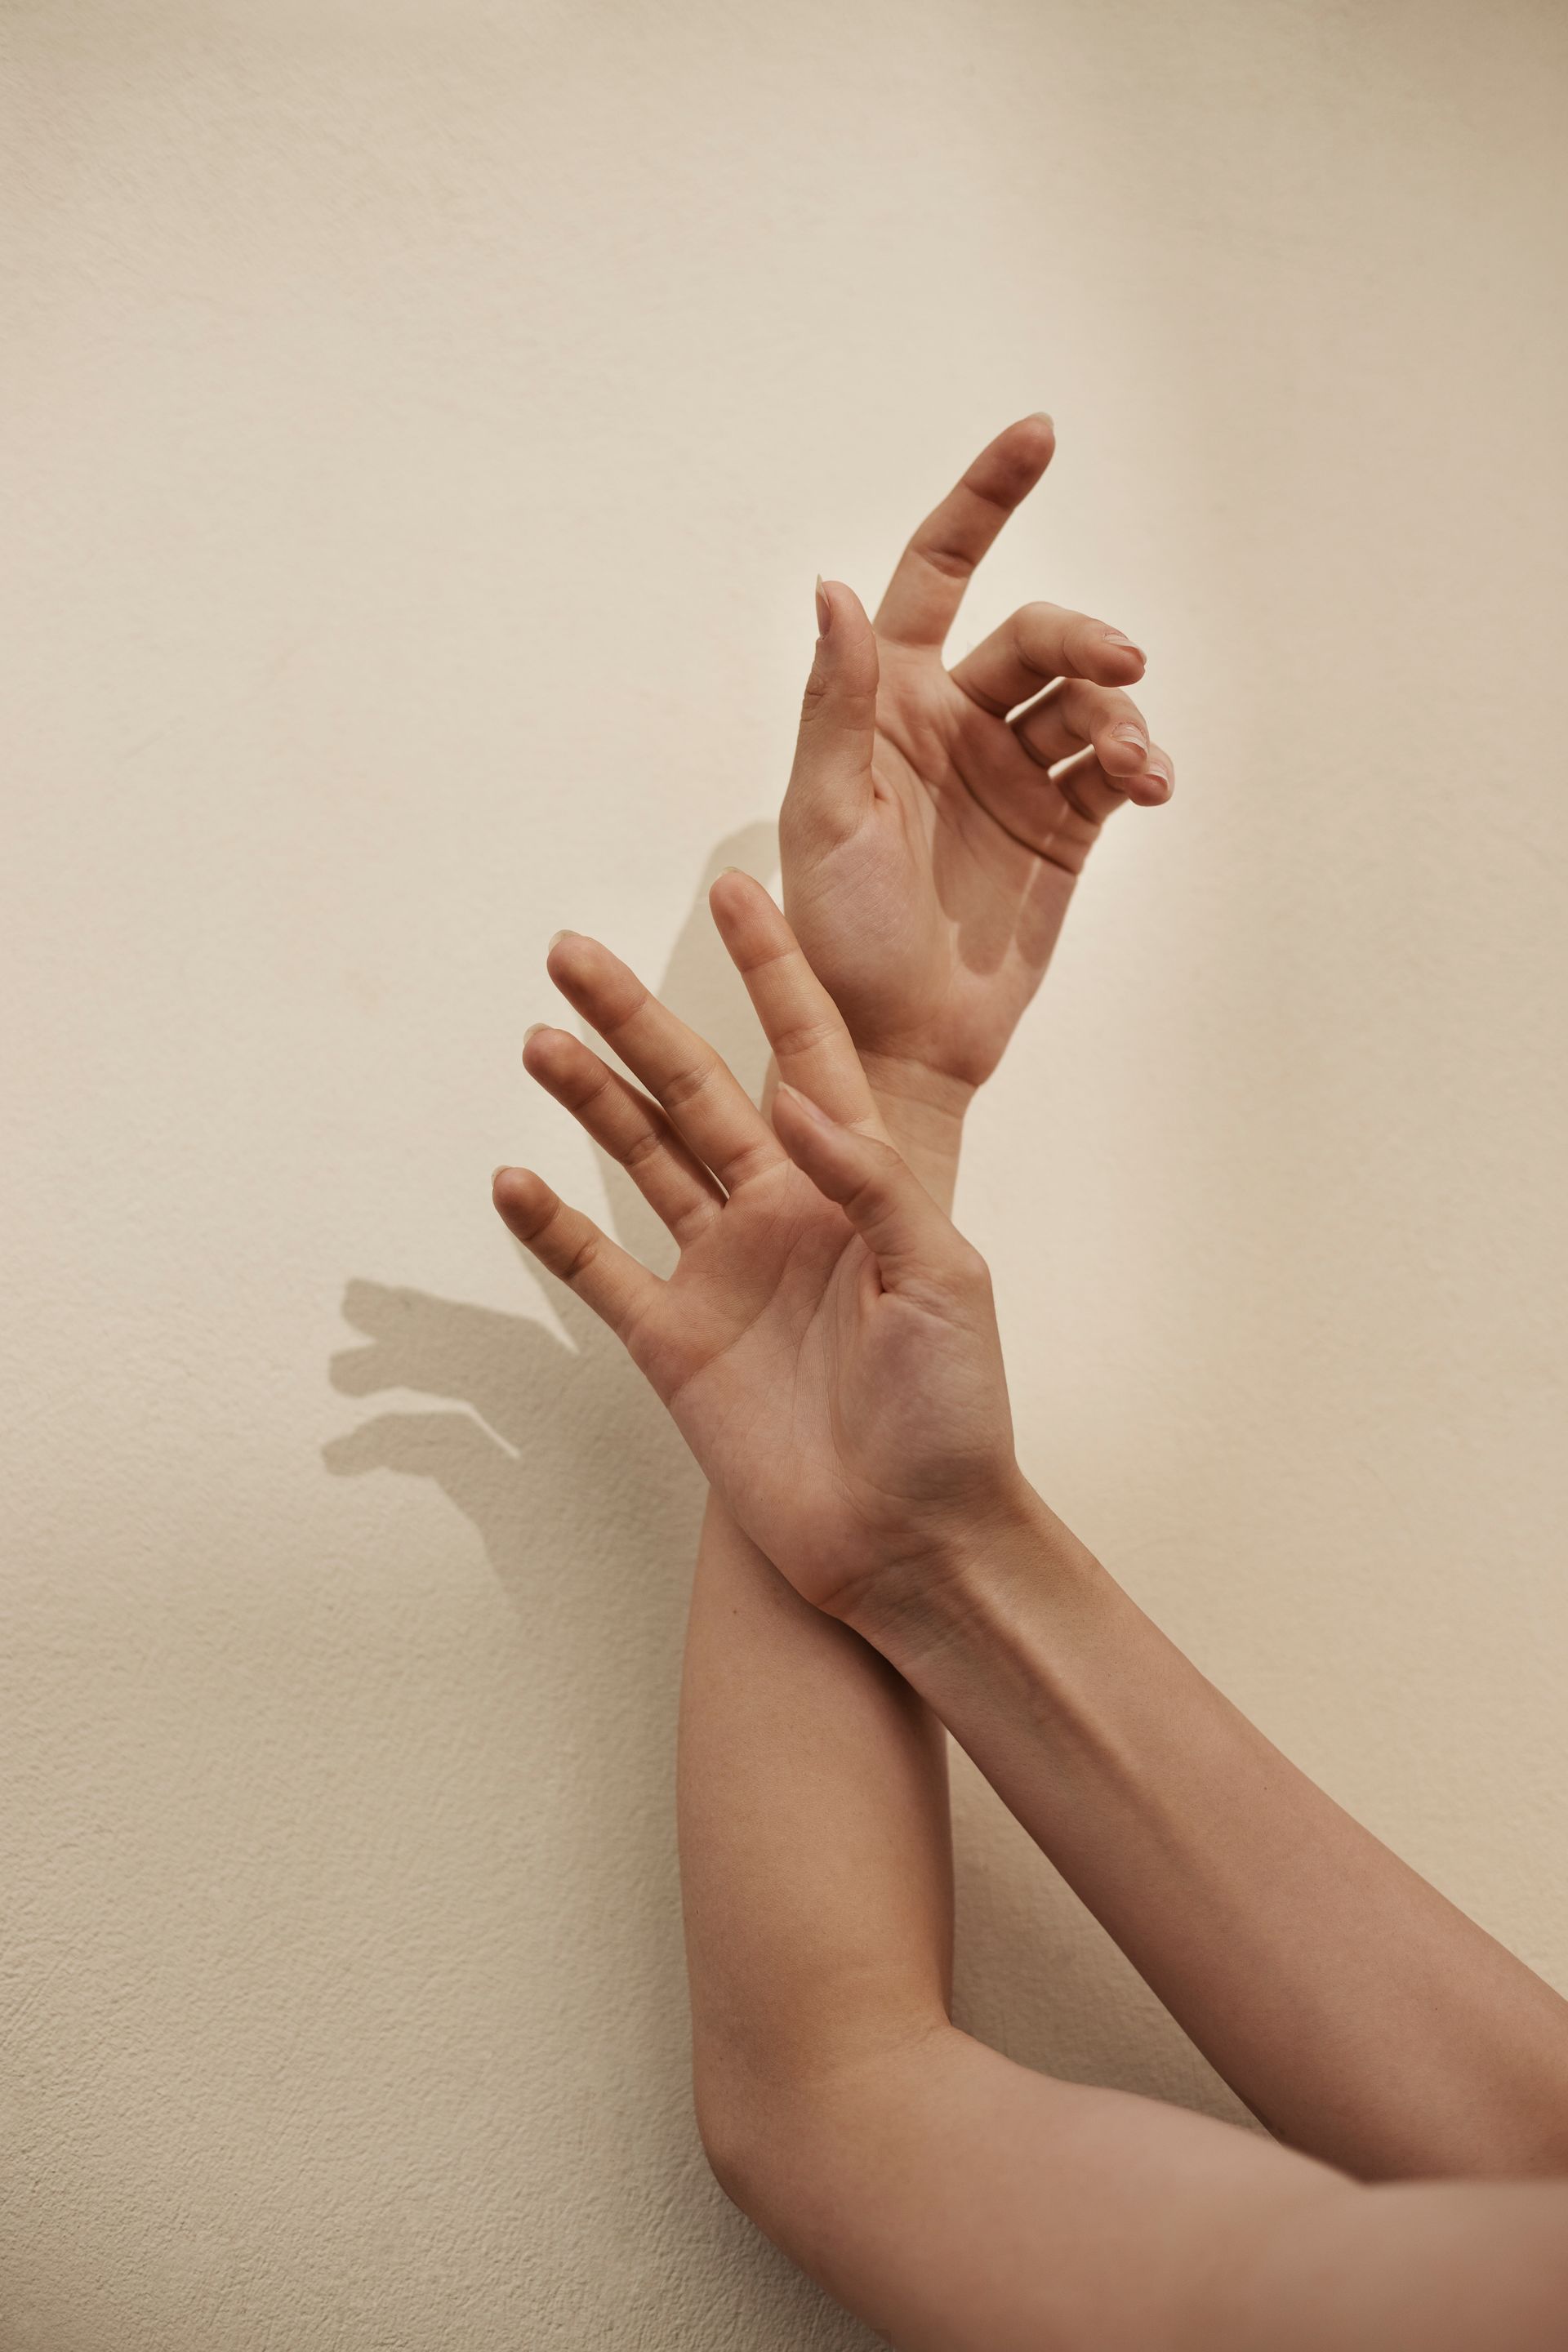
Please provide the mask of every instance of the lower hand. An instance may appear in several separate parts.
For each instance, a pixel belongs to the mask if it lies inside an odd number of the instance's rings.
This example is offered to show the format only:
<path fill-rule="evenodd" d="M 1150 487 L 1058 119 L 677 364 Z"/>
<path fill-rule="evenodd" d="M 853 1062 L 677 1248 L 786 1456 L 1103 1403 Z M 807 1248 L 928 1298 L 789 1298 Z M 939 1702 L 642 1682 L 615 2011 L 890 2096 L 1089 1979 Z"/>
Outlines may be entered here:
<path fill-rule="evenodd" d="M 628 1171 L 681 1247 L 673 1275 L 659 1280 L 526 1170 L 498 1171 L 494 1204 L 514 1235 L 610 1325 L 666 1403 L 714 1488 L 748 1535 L 809 1601 L 853 1621 L 889 1587 L 937 1574 L 975 1526 L 1022 1507 L 1006 1391 L 987 1271 L 889 1142 L 845 1024 L 773 901 L 756 882 L 732 873 L 713 886 L 711 909 L 773 1049 L 782 1080 L 769 1125 L 711 1048 L 671 1015 L 609 950 L 575 933 L 560 937 L 548 958 L 552 980 L 648 1090 L 630 1086 L 569 1032 L 544 1026 L 529 1033 L 524 1066 Z"/>

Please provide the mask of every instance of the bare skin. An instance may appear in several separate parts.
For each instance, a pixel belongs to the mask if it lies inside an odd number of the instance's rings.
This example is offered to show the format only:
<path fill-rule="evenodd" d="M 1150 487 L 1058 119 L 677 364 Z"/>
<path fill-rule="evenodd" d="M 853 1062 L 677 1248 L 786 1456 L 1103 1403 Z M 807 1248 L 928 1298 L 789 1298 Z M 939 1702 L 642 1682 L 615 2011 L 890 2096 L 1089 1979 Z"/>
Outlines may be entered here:
<path fill-rule="evenodd" d="M 955 1170 L 962 1116 L 977 1086 L 991 1075 L 1047 966 L 1079 875 L 1104 822 L 1127 801 L 1155 807 L 1171 795 L 1174 771 L 1126 689 L 1143 675 L 1144 655 L 1120 628 L 1049 602 L 1024 605 L 950 672 L 941 655 L 972 572 L 1049 463 L 1056 441 L 1049 419 L 1027 417 L 996 437 L 910 539 L 871 626 L 851 591 L 838 583 L 818 583 L 819 640 L 781 825 L 786 911 L 809 960 L 845 1015 L 891 1129 L 940 1186 Z"/>
<path fill-rule="evenodd" d="M 963 1100 L 994 1062 L 1038 977 L 1074 871 L 1050 852 L 1092 839 L 1092 752 L 1061 782 L 1006 767 L 1017 746 L 996 711 L 918 732 L 901 713 L 944 709 L 939 647 L 961 579 L 1002 515 L 961 489 L 912 544 L 878 622 L 897 629 L 892 720 L 874 734 L 876 645 L 847 591 L 832 589 L 785 818 L 786 892 L 863 1049 L 862 1062 L 764 893 L 730 877 L 714 899 L 787 1081 L 770 1131 L 706 1052 L 593 942 L 563 940 L 552 973 L 665 1107 L 642 1098 L 564 1032 L 534 1034 L 528 1066 L 633 1172 L 684 1245 L 672 1284 L 658 1286 L 524 1173 L 500 1177 L 496 1199 L 512 1229 L 621 1329 L 728 1501 L 796 1583 L 791 1592 L 716 1498 L 698 1563 L 683 1710 L 681 1812 L 700 2116 L 720 2177 L 804 2265 L 902 2345 L 1546 2345 L 1563 2330 L 1562 2189 L 1360 2189 L 1326 2167 L 1200 2118 L 1026 2074 L 953 2032 L 945 2011 L 951 1908 L 940 1742 L 910 1685 L 918 1684 L 1231 2079 L 1288 2137 L 1366 2175 L 1563 2168 L 1564 2005 L 1304 1782 L 1159 1636 L 1016 1478 L 984 1271 L 885 1138 L 890 1133 L 945 1197 Z M 1014 783 L 1037 794 L 1035 846 L 972 828 Z M 992 670 L 985 691 L 1000 703 L 1020 677 Z M 1058 653 L 1083 661 L 1082 640 L 1057 625 Z M 934 743 L 925 776 L 908 752 Z"/>
<path fill-rule="evenodd" d="M 633 1171 L 682 1245 L 669 1279 L 653 1277 L 526 1171 L 502 1171 L 495 1197 L 512 1232 L 615 1328 L 658 1387 L 723 1502 L 754 1543 L 764 1529 L 782 1573 L 890 1648 L 1027 1819 L 1058 1758 L 1073 1758 L 1112 1884 L 1173 1843 L 1172 1875 L 1215 1897 L 1216 1936 L 1250 1935 L 1252 1967 L 1307 1936 L 1331 1969 L 1370 1940 L 1385 1976 L 1391 1951 L 1451 1985 L 1437 2068 L 1422 2018 L 1405 2024 L 1398 2089 L 1419 2098 L 1429 2068 L 1441 2089 L 1433 2110 L 1473 2109 L 1524 2170 L 1541 2163 L 1545 2080 L 1568 2053 L 1568 2011 L 1298 1776 L 1257 1774 L 1267 1745 L 1171 1651 L 1175 1708 L 1156 1695 L 1151 1731 L 1095 1662 L 1101 1645 L 1126 1652 L 1128 1604 L 979 1432 L 1006 1432 L 1005 1405 L 986 1271 L 882 1133 L 847 1035 L 765 892 L 737 875 L 714 887 L 714 912 L 779 1058 L 783 1077 L 771 1129 L 715 1059 L 645 992 L 629 1013 L 626 969 L 590 941 L 561 940 L 551 959 L 563 987 L 651 1090 Z M 931 1990 L 888 2034 L 783 2069 L 769 2104 L 766 2154 L 733 2165 L 750 2209 L 851 2306 L 910 2347 L 1059 2342 L 1251 2344 L 1373 2345 L 1548 2345 L 1568 2312 L 1568 2185 L 1364 2189 L 1310 2158 L 1192 2115 L 1029 2076 L 954 2032 Z M 616 1091 L 605 1066 L 565 1032 L 537 1033 L 531 1055 L 552 1089 L 591 1108 Z M 1196 1785 L 1171 1793 L 1163 1775 L 1172 1716 L 1199 1719 Z M 1312 1853 L 1300 1908 L 1289 1868 L 1258 1883 L 1268 1845 Z M 1258 1780 L 1252 1815 L 1228 1793 L 1244 1773 Z M 794 1481 L 753 1475 L 763 1455 L 790 1465 Z M 845 1580 L 838 1564 L 872 1550 L 876 1566 Z M 1352 1994 L 1373 1999 L 1377 1986 L 1358 1968 Z M 1319 1917 L 1342 1879 L 1342 1915 Z M 722 1202 L 703 1178 L 730 1176 Z"/>

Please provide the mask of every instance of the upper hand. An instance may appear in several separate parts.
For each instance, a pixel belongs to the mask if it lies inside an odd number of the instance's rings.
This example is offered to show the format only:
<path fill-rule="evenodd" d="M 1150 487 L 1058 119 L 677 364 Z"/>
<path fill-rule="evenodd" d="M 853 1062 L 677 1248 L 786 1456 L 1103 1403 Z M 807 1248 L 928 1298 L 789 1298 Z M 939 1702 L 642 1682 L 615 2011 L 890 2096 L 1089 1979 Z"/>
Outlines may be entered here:
<path fill-rule="evenodd" d="M 808 959 L 840 1008 L 884 1106 L 892 1113 L 901 1095 L 961 1112 L 972 1089 L 990 1074 L 1044 972 L 1078 874 L 1106 817 L 1126 799 L 1154 805 L 1170 796 L 1173 772 L 1124 688 L 1143 674 L 1142 650 L 1107 625 L 1050 604 L 1026 604 L 950 670 L 941 656 L 970 575 L 1010 514 L 1043 474 L 1055 446 L 1049 419 L 1035 415 L 1009 427 L 986 448 L 910 541 L 872 625 L 851 589 L 831 583 L 819 593 L 819 635 L 781 829 L 785 909 Z"/>
<path fill-rule="evenodd" d="M 765 890 L 733 873 L 713 886 L 712 911 L 772 1044 L 783 1079 L 769 1125 L 712 1049 L 682 1024 L 606 949 L 578 934 L 563 934 L 549 953 L 551 978 L 649 1091 L 641 1094 L 567 1031 L 542 1026 L 529 1033 L 524 1066 L 628 1171 L 680 1244 L 679 1262 L 668 1280 L 658 1279 L 526 1170 L 498 1171 L 494 1202 L 511 1233 L 613 1328 L 671 1412 L 714 1488 L 749 1535 L 809 1601 L 850 1616 L 888 1577 L 916 1577 L 979 1522 L 1009 1509 L 1020 1484 L 986 1270 L 889 1142 L 844 1023 Z"/>

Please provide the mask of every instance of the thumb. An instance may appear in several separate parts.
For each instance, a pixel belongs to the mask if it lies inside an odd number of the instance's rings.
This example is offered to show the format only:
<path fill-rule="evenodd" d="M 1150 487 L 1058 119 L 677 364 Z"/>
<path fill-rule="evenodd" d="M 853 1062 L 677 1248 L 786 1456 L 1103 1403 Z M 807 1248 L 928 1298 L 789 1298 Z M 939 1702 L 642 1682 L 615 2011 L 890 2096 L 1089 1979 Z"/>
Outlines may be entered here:
<path fill-rule="evenodd" d="M 838 1204 L 874 1255 L 886 1289 L 900 1290 L 944 1273 L 955 1273 L 973 1254 L 891 1143 L 860 1129 L 838 1124 L 797 1089 L 781 1082 L 773 1104 L 774 1129 L 790 1157 L 825 1196 Z"/>
<path fill-rule="evenodd" d="M 856 593 L 843 583 L 817 582 L 818 634 L 813 667 L 805 688 L 794 764 L 783 810 L 783 823 L 818 838 L 845 838 L 853 832 L 871 800 L 871 764 L 879 676 L 878 646 L 868 619 Z"/>

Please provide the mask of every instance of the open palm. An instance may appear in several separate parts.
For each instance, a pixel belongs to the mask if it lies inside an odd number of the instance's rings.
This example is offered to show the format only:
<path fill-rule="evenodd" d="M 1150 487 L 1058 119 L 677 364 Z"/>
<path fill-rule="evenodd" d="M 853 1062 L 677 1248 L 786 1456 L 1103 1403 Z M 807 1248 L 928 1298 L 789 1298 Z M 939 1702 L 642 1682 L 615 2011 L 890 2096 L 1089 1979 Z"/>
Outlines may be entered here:
<path fill-rule="evenodd" d="M 764 890 L 733 874 L 714 886 L 713 913 L 755 1004 L 785 1078 L 770 1128 L 714 1051 L 672 1016 L 606 949 L 579 935 L 564 934 L 550 951 L 552 979 L 648 1089 L 641 1093 L 566 1031 L 538 1027 L 525 1045 L 525 1066 L 627 1170 L 680 1244 L 668 1279 L 657 1278 L 526 1171 L 499 1171 L 495 1202 L 515 1235 L 612 1325 L 673 1415 L 716 1490 L 804 1595 L 823 1606 L 847 1607 L 868 1565 L 916 1558 L 1006 1486 L 1013 1456 L 1005 1385 L 985 1271 L 887 1142 L 846 1027 Z"/>
<path fill-rule="evenodd" d="M 851 590 L 837 583 L 819 588 L 820 635 L 781 827 L 786 911 L 810 961 L 829 988 L 883 1097 L 931 1084 L 964 1094 L 988 1076 L 1045 971 L 1076 877 L 1104 820 L 1126 798 L 1152 804 L 1169 797 L 1173 777 L 1124 688 L 1142 675 L 1143 655 L 1120 630 L 1053 604 L 1026 604 L 950 671 L 941 653 L 973 567 L 1049 462 L 1055 439 L 1048 418 L 1029 417 L 994 440 L 910 541 L 872 625 Z"/>

